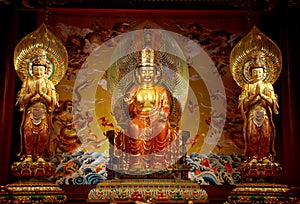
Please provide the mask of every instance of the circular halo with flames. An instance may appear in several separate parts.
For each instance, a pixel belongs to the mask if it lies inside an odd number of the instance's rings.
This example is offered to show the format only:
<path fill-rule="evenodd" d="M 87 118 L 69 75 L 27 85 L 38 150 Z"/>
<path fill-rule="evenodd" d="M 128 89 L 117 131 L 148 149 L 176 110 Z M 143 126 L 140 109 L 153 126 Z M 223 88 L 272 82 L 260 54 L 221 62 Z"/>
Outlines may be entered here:
<path fill-rule="evenodd" d="M 242 39 L 236 44 L 232 51 L 230 55 L 230 70 L 234 79 L 239 86 L 242 87 L 246 84 L 251 83 L 250 70 L 250 64 L 256 59 L 253 57 L 258 55 L 263 56 L 263 60 L 265 67 L 264 77 L 264 81 L 269 83 L 274 84 L 281 72 L 282 62 L 282 57 L 280 49 L 278 47 L 272 40 L 262 33 L 254 26 L 250 32 Z"/>
<path fill-rule="evenodd" d="M 60 40 L 48 29 L 44 23 L 40 27 L 31 33 L 25 36 L 17 45 L 14 51 L 14 63 L 15 69 L 20 79 L 23 81 L 27 78 L 32 78 L 31 62 L 38 56 L 42 55 L 46 56 L 48 67 L 47 65 L 46 74 L 47 78 L 52 81 L 54 85 L 58 84 L 64 76 L 68 66 L 68 55 L 66 50 L 64 46 Z"/>

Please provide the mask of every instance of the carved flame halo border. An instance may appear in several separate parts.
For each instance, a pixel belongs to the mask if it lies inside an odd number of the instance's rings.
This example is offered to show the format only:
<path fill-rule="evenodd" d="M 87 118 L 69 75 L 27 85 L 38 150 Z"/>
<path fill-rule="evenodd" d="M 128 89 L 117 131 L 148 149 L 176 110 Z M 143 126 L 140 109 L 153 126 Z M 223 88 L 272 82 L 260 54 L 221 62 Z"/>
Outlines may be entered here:
<path fill-rule="evenodd" d="M 39 53 L 42 49 L 45 52 L 49 66 L 47 67 L 46 74 L 47 78 L 52 81 L 54 85 L 58 84 L 62 79 L 67 71 L 68 63 L 68 54 L 63 44 L 47 27 L 44 22 L 39 28 L 25 36 L 16 46 L 14 52 L 14 63 L 15 69 L 19 77 L 23 81 L 28 78 L 32 78 L 32 71 L 30 68 L 31 63 Z"/>
<path fill-rule="evenodd" d="M 249 75 L 249 64 L 253 57 L 252 58 L 253 53 L 258 52 L 258 51 L 264 53 L 266 60 L 265 59 L 266 69 L 264 75 L 264 81 L 269 83 L 274 84 L 278 78 L 281 72 L 282 66 L 282 55 L 280 50 L 278 46 L 268 37 L 264 34 L 258 30 L 255 25 L 250 32 L 243 38 L 238 42 L 232 50 L 230 56 L 230 70 L 234 79 L 239 86 L 242 87 L 246 84 L 251 82 Z"/>

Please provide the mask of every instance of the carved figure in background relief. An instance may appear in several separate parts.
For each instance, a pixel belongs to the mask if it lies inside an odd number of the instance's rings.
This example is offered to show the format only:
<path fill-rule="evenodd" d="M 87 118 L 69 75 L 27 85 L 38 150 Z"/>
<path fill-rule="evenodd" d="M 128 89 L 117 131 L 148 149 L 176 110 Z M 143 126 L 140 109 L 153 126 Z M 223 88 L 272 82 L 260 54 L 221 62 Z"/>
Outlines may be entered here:
<path fill-rule="evenodd" d="M 81 142 L 77 134 L 77 132 L 74 123 L 74 117 L 72 111 L 72 102 L 71 100 L 67 100 L 62 102 L 60 106 L 61 110 L 58 110 L 56 114 L 53 119 L 54 131 L 53 146 L 57 156 L 61 156 L 61 154 L 66 153 L 74 152 L 81 144 Z"/>

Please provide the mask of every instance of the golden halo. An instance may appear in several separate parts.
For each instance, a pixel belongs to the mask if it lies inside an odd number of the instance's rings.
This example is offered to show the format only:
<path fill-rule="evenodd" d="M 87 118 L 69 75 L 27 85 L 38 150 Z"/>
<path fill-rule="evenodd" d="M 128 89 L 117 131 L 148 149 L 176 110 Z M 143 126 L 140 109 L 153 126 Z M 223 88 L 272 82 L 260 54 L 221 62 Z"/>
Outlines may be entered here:
<path fill-rule="evenodd" d="M 230 70 L 234 79 L 239 86 L 242 87 L 247 83 L 251 83 L 249 70 L 250 68 L 249 64 L 254 60 L 255 60 L 254 56 L 259 54 L 264 56 L 264 68 L 265 66 L 264 75 L 264 81 L 272 84 L 275 83 L 281 72 L 282 66 L 282 57 L 280 49 L 278 47 L 272 40 L 262 33 L 254 26 L 250 32 L 242 39 L 238 42 L 231 52 L 230 57 Z"/>
<path fill-rule="evenodd" d="M 111 63 L 107 71 L 107 86 L 112 99 L 111 105 L 114 107 L 121 105 L 121 109 L 113 108 L 113 114 L 118 124 L 123 123 L 123 119 L 128 119 L 129 114 L 126 106 L 123 106 L 124 97 L 128 91 L 134 89 L 137 81 L 136 71 L 138 66 L 143 65 L 155 65 L 159 70 L 159 75 L 157 78 L 157 84 L 165 88 L 172 96 L 173 100 L 171 117 L 174 122 L 179 122 L 180 117 L 175 114 L 178 113 L 184 109 L 186 103 L 189 84 L 189 78 L 188 65 L 182 50 L 171 32 L 162 30 L 146 29 L 147 33 L 151 32 L 156 36 L 150 47 L 154 51 L 143 60 L 141 57 L 143 53 L 144 47 L 139 45 L 143 45 L 150 46 L 146 43 L 144 43 L 144 39 L 136 37 L 139 34 L 144 33 L 144 30 L 136 30 L 125 34 L 119 42 L 111 58 Z"/>
<path fill-rule="evenodd" d="M 48 30 L 44 22 L 38 29 L 27 35 L 18 43 L 14 51 L 14 63 L 15 69 L 20 79 L 23 81 L 27 78 L 32 78 L 32 74 L 31 65 L 32 61 L 43 52 L 46 56 L 48 63 L 46 71 L 46 75 L 50 81 L 51 80 L 54 85 L 58 84 L 64 76 L 67 69 L 68 63 L 68 55 L 66 49 L 62 43 L 52 32 Z"/>
<path fill-rule="evenodd" d="M 175 98 L 182 100 L 182 104 L 185 104 L 186 97 L 183 97 L 186 95 L 188 88 L 189 75 L 188 70 L 188 66 L 182 51 L 175 39 L 170 32 L 162 30 L 148 29 L 147 32 L 159 33 L 159 41 L 153 41 L 151 45 L 162 44 L 155 49 L 151 47 L 154 51 L 155 58 L 154 61 L 160 69 L 161 75 L 158 81 L 163 81 L 166 88 L 170 90 Z M 107 78 L 108 84 L 108 91 L 117 98 L 123 97 L 125 92 L 134 82 L 136 74 L 135 71 L 137 66 L 141 65 L 141 52 L 144 48 L 138 49 L 137 50 L 135 45 L 143 41 L 143 39 L 135 38 L 137 33 L 143 33 L 144 30 L 135 30 L 124 35 L 116 48 L 111 59 L 112 62 L 108 70 Z"/>

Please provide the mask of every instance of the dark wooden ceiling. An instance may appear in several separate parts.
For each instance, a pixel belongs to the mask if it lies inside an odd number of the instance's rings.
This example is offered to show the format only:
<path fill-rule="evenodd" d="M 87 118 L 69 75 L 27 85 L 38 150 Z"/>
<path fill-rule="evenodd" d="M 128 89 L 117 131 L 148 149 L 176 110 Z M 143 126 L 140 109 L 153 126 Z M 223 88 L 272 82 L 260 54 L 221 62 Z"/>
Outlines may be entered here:
<path fill-rule="evenodd" d="M 18 8 L 22 9 L 43 8 L 47 7 L 56 8 L 115 8 L 138 9 L 181 9 L 220 10 L 243 10 L 260 11 L 264 11 L 277 10 L 287 8 L 287 9 L 300 8 L 300 0 L 0 0 L 0 5 L 9 5 Z"/>

